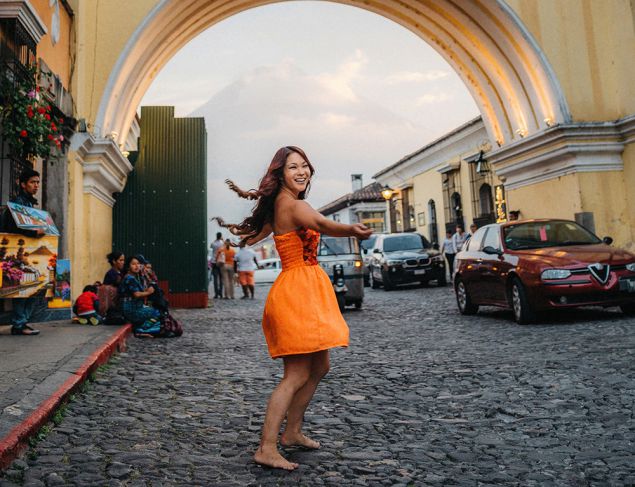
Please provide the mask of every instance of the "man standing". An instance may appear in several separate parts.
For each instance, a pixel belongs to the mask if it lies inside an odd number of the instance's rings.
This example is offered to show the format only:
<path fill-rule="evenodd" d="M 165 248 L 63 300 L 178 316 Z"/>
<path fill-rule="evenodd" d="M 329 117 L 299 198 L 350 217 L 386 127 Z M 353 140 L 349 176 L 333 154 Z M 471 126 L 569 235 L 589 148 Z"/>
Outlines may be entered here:
<path fill-rule="evenodd" d="M 211 254 L 210 259 L 213 283 L 214 285 L 214 298 L 222 298 L 223 288 L 222 278 L 221 271 L 221 264 L 217 262 L 217 258 L 216 257 L 219 249 L 223 247 L 224 243 L 221 232 L 216 232 L 216 239 L 210 246 Z"/>
<path fill-rule="evenodd" d="M 12 327 L 11 332 L 12 335 L 37 335 L 41 332 L 33 328 L 28 325 L 37 300 L 34 296 L 27 298 L 23 298 L 13 299 L 13 310 L 11 320 Z M 35 207 L 38 203 L 34 196 L 39 191 L 40 181 L 40 174 L 31 168 L 27 168 L 19 175 L 19 191 L 17 195 L 9 201 L 27 207 Z M 34 231 L 19 229 L 9 213 L 6 222 L 6 231 L 10 233 L 19 233 L 31 237 L 41 237 L 46 233 L 40 229 Z"/>
<path fill-rule="evenodd" d="M 463 245 L 467 239 L 467 234 L 465 233 L 462 225 L 456 225 L 456 233 L 452 237 L 452 242 L 454 253 L 456 254 L 461 251 Z"/>
<path fill-rule="evenodd" d="M 247 247 L 245 243 L 241 243 L 240 249 L 234 258 L 239 276 L 239 281 L 243 291 L 243 295 L 241 299 L 245 299 L 249 298 L 254 299 L 255 286 L 254 273 L 259 266 L 255 252 L 251 249 Z"/>
<path fill-rule="evenodd" d="M 441 247 L 441 252 L 447 260 L 448 264 L 448 268 L 450 275 L 450 280 L 454 279 L 453 278 L 453 270 L 454 266 L 455 252 L 453 243 L 452 238 L 452 231 L 447 231 Z"/>
<path fill-rule="evenodd" d="M 470 226 L 470 233 L 467 234 L 466 239 L 467 240 L 469 240 L 474 234 L 478 229 L 477 225 L 474 223 L 473 222 Z"/>

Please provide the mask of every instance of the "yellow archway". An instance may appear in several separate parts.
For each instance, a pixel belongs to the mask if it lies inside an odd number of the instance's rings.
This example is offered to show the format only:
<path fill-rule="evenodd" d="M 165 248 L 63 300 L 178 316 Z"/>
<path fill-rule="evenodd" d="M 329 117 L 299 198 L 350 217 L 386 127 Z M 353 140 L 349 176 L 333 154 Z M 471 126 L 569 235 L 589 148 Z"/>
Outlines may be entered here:
<path fill-rule="evenodd" d="M 570 117 L 565 98 L 548 62 L 530 33 L 507 4 L 501 0 L 375 0 L 371 1 L 341 0 L 342 3 L 369 10 L 392 20 L 410 30 L 434 47 L 455 70 L 469 89 L 481 112 L 490 138 L 501 146 L 557 124 L 569 122 Z M 160 0 L 133 33 L 110 74 L 100 102 L 94 125 L 100 136 L 112 135 L 119 143 L 123 143 L 142 97 L 158 72 L 176 52 L 194 37 L 214 24 L 239 12 L 273 2 L 266 0 L 237 1 L 233 0 Z"/>

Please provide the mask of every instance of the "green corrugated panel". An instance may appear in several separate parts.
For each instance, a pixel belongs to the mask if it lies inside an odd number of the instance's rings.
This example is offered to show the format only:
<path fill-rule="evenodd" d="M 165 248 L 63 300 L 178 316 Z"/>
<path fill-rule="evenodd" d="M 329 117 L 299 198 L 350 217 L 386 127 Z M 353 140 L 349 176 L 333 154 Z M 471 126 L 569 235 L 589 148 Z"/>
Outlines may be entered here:
<path fill-rule="evenodd" d="M 203 118 L 174 118 L 174 107 L 141 107 L 141 127 L 138 158 L 124 190 L 115 205 L 114 212 L 113 247 L 126 253 L 141 253 L 151 261 L 161 280 L 168 280 L 171 292 L 207 292 L 207 254 L 206 243 L 207 221 L 207 135 Z"/>

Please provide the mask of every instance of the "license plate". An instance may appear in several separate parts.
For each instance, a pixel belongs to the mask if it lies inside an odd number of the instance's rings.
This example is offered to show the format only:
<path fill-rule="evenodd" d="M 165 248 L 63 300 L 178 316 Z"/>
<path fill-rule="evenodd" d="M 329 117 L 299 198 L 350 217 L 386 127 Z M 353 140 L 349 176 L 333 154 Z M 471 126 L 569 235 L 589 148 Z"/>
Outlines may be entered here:
<path fill-rule="evenodd" d="M 414 270 L 414 275 L 421 275 L 425 274 L 426 271 L 424 269 L 420 269 L 418 270 Z"/>

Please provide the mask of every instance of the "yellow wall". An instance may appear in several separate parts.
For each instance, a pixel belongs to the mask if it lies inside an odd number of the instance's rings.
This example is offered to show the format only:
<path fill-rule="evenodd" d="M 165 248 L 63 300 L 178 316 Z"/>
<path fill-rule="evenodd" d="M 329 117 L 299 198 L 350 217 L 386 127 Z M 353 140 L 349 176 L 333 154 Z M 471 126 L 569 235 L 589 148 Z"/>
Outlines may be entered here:
<path fill-rule="evenodd" d="M 506 0 L 533 35 L 544 52 L 554 71 L 566 96 L 573 119 L 577 121 L 595 121 L 616 119 L 635 113 L 635 41 L 635 3 L 630 0 Z"/>
<path fill-rule="evenodd" d="M 81 165 L 76 159 L 76 154 L 72 150 L 69 154 L 69 227 L 71 231 L 69 237 L 69 251 L 71 256 L 72 288 L 73 296 L 77 295 L 85 285 L 102 280 L 105 273 L 109 268 L 105 257 L 112 249 L 112 208 L 83 190 L 83 169 Z"/>
<path fill-rule="evenodd" d="M 521 210 L 521 219 L 542 218 L 560 218 L 573 220 L 578 212 L 593 212 L 596 235 L 601 237 L 610 235 L 618 246 L 633 250 L 633 218 L 627 205 L 624 177 L 624 173 L 617 171 L 578 173 L 509 191 L 507 193 L 508 210 Z"/>
<path fill-rule="evenodd" d="M 441 242 L 445 235 L 444 232 L 445 225 L 443 195 L 442 186 L 442 175 L 434 169 L 413 177 L 413 190 L 415 202 L 415 211 L 417 214 L 421 212 L 425 212 L 425 226 L 419 226 L 417 220 L 417 231 L 432 241 L 432 237 L 429 232 L 430 216 L 428 209 L 428 203 L 430 199 L 434 200 L 436 205 L 437 225 L 438 236 Z"/>
<path fill-rule="evenodd" d="M 49 0 L 30 0 L 31 5 L 33 6 L 40 18 L 46 26 L 48 32 L 40 41 L 37 47 L 37 55 L 45 61 L 48 66 L 55 74 L 59 76 L 64 87 L 68 89 L 70 85 L 71 65 L 71 52 L 72 20 L 65 8 L 60 3 L 60 40 L 53 46 L 51 35 L 51 23 L 54 10 L 49 5 Z"/>
<path fill-rule="evenodd" d="M 77 59 L 74 79 L 73 93 L 78 113 L 78 118 L 85 118 L 89 123 L 89 128 L 92 128 L 108 78 L 125 45 L 134 31 L 158 0 L 93 0 L 87 1 L 71 0 L 70 3 L 75 13 L 78 44 L 77 49 Z"/>

